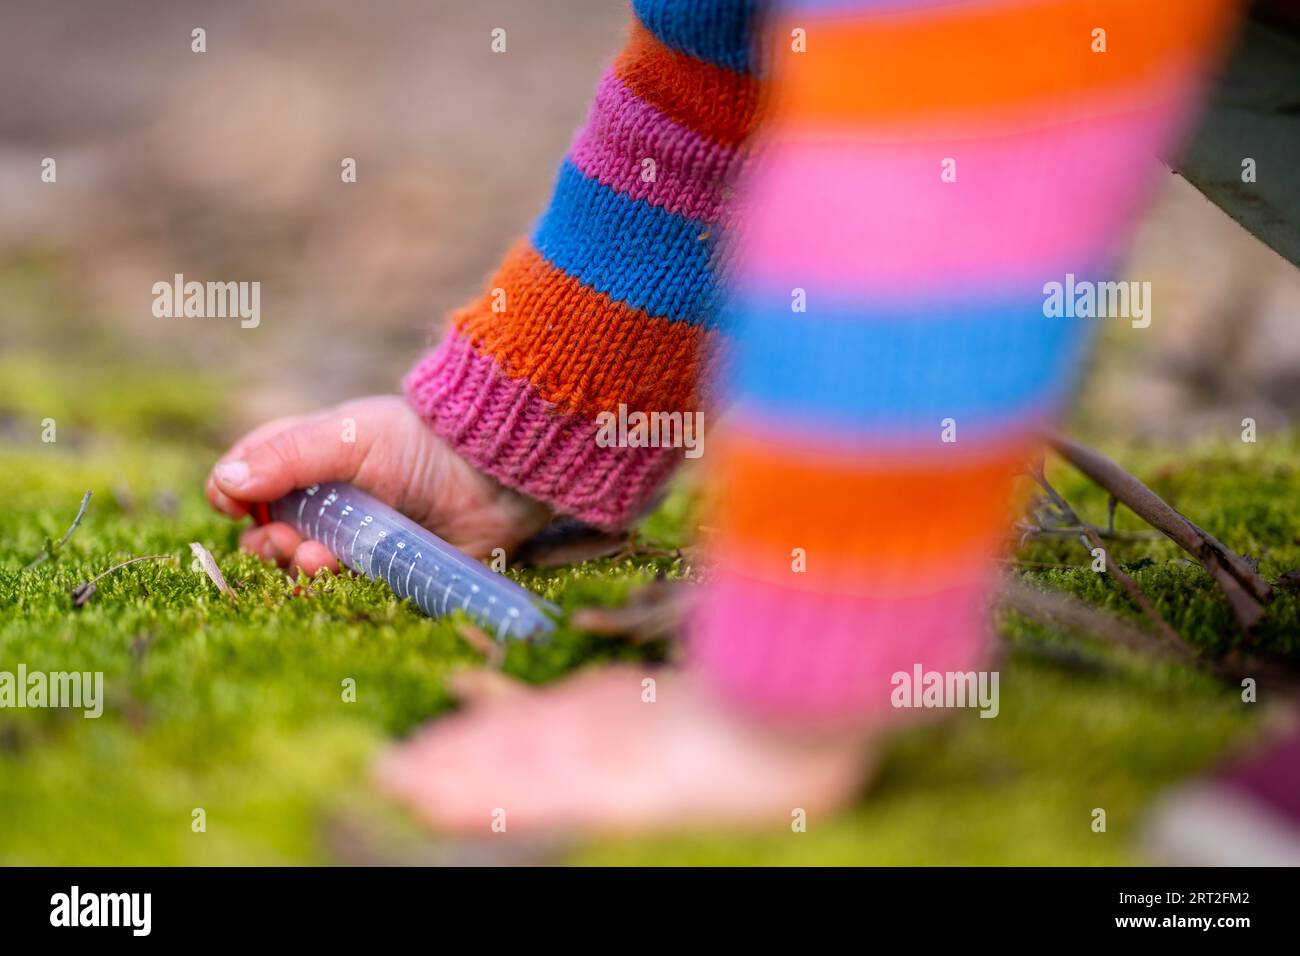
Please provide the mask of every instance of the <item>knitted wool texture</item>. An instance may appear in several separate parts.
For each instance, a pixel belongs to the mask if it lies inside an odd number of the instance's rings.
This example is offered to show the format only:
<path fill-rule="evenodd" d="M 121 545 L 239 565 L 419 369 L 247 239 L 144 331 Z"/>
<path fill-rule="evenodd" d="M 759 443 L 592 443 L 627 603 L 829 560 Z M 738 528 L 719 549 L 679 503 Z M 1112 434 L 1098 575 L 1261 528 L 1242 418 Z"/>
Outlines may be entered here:
<path fill-rule="evenodd" d="M 742 708 L 788 719 L 879 719 L 890 714 L 895 673 L 967 671 L 981 666 L 998 553 L 1011 517 L 1014 477 L 1034 454 L 1042 428 L 1062 407 L 1095 322 L 1044 315 L 1045 282 L 1104 278 L 1158 171 L 1153 159 L 1185 126 L 1203 67 L 1228 36 L 1232 2 L 1187 0 L 1176 11 L 1130 0 L 788 0 L 771 18 L 770 101 L 757 137 L 751 5 L 737 0 L 638 0 L 632 36 L 599 87 L 590 117 L 562 165 L 551 206 L 490 282 L 489 292 L 454 316 L 452 334 L 407 377 L 409 399 L 464 457 L 508 484 L 602 526 L 627 522 L 681 456 L 681 449 L 599 448 L 594 414 L 617 407 L 664 412 L 699 408 L 702 365 L 722 327 L 733 341 L 725 384 L 730 427 L 709 439 L 716 565 L 689 631 L 690 662 L 715 691 Z M 714 271 L 725 184 L 740 172 L 742 141 L 755 158 L 745 163 L 725 297 L 714 294 Z M 492 288 L 503 291 L 506 310 L 494 313 Z M 642 177 L 643 159 L 655 159 L 657 178 Z"/>
<path fill-rule="evenodd" d="M 740 146 L 754 121 L 759 87 L 750 67 L 751 2 L 718 0 L 703 4 L 641 0 L 628 42 L 601 80 L 588 118 L 560 168 L 553 198 L 529 237 L 513 247 L 480 298 L 453 314 L 450 333 L 408 375 L 405 385 L 409 401 L 459 454 L 500 481 L 591 523 L 611 529 L 629 523 L 683 455 L 679 447 L 599 447 L 597 415 L 605 411 L 693 413 L 702 407 L 701 369 L 715 346 L 715 262 L 725 193 L 742 161 Z"/>

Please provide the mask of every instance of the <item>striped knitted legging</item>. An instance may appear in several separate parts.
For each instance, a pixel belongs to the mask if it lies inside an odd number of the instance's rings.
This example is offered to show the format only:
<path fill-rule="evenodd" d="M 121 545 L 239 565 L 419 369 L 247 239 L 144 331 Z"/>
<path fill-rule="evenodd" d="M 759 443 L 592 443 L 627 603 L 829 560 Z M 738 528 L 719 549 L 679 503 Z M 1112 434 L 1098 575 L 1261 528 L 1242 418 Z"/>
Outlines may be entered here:
<path fill-rule="evenodd" d="M 1158 169 L 1153 159 L 1186 125 L 1203 69 L 1227 37 L 1234 5 L 1228 0 L 790 0 L 760 18 L 752 0 L 635 0 L 632 36 L 598 87 L 591 113 L 561 167 L 553 199 L 531 235 L 508 255 L 482 297 L 455 314 L 447 338 L 407 376 L 408 399 L 461 455 L 507 484 L 603 527 L 628 523 L 682 458 L 681 448 L 608 446 L 597 440 L 597 414 L 618 409 L 651 412 L 728 408 L 705 456 L 715 493 L 718 564 L 690 632 L 691 658 L 708 681 L 739 706 L 783 718 L 869 717 L 887 712 L 894 672 L 968 670 L 980 661 L 994 560 L 1010 516 L 1012 482 L 1064 400 L 1093 322 L 1046 314 L 1045 285 L 1103 278 Z M 702 381 L 715 345 L 726 355 L 721 390 Z"/>

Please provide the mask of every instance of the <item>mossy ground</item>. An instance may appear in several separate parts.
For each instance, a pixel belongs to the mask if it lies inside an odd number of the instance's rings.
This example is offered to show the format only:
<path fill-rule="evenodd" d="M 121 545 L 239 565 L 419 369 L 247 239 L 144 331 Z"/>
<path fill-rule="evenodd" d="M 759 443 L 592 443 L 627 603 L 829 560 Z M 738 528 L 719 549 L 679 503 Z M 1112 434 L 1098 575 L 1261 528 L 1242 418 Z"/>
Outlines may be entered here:
<path fill-rule="evenodd" d="M 108 705 L 97 721 L 50 709 L 0 712 L 0 864 L 318 863 L 354 859 L 357 834 L 384 846 L 419 846 L 414 830 L 368 788 L 368 762 L 386 743 L 452 706 L 444 681 L 451 669 L 480 662 L 451 624 L 424 619 L 379 584 L 349 577 L 297 582 L 236 549 L 237 527 L 207 511 L 200 480 L 214 453 L 211 418 L 221 390 L 188 374 L 145 368 L 104 372 L 10 355 L 0 385 L 0 499 L 0 670 L 102 670 Z M 1144 659 L 1007 616 L 999 624 L 1010 650 L 1001 670 L 1001 714 L 991 721 L 969 712 L 898 734 L 888 742 L 869 792 L 850 811 L 809 822 L 807 833 L 701 834 L 600 842 L 568 848 L 564 858 L 585 863 L 956 864 L 1103 864 L 1141 861 L 1141 818 L 1155 796 L 1260 733 L 1269 701 L 1243 705 L 1239 689 L 1180 666 Z M 1267 579 L 1300 565 L 1300 472 L 1296 437 L 1271 437 L 1257 444 L 1182 450 L 1109 449 L 1172 502 L 1236 550 L 1256 556 Z M 1209 578 L 1166 541 L 1117 544 L 1117 555 L 1177 629 L 1210 655 L 1237 643 L 1229 609 Z M 526 579 L 563 606 L 617 602 L 630 587 L 658 573 L 685 574 L 679 559 L 595 560 Z M 639 648 L 562 628 L 549 647 L 512 647 L 504 668 L 516 677 L 538 683 L 605 658 L 662 658 L 664 648 Z M 1018 557 L 1025 562 L 1076 567 L 1024 569 L 1032 579 L 1135 618 L 1135 608 L 1109 578 L 1091 572 L 1079 544 L 1028 545 Z M 1258 638 L 1261 649 L 1300 660 L 1300 612 L 1294 592 L 1281 592 Z M 679 491 L 646 524 L 649 539 L 669 545 L 685 542 L 693 525 L 690 495 Z M 119 560 L 150 552 L 173 554 L 176 561 L 139 563 L 107 578 L 84 608 L 73 610 L 68 590 Z M 1105 514 L 1105 495 L 1063 467 L 1051 475 L 1075 508 L 1097 521 Z M 206 544 L 241 597 L 234 607 L 190 566 L 189 541 Z M 61 536 L 87 488 L 95 493 L 84 523 L 53 561 L 24 570 L 48 539 Z M 58 442 L 40 443 L 40 420 L 57 418 Z M 1107 810 L 1107 833 L 1091 832 L 1091 811 Z M 191 812 L 202 807 L 207 832 L 192 832 Z M 343 679 L 356 681 L 356 702 L 342 701 Z M 1120 527 L 1141 529 L 1140 521 L 1121 512 Z"/>

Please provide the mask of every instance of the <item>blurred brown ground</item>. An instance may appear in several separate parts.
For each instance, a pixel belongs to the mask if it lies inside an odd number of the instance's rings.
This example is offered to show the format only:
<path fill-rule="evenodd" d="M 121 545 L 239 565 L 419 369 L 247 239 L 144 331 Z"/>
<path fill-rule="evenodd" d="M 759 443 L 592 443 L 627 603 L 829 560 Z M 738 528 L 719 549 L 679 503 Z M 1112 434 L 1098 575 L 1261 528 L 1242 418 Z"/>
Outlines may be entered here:
<path fill-rule="evenodd" d="M 500 253 L 541 211 L 558 162 L 583 116 L 600 70 L 619 45 L 629 15 L 624 4 L 602 0 L 443 0 L 439 2 L 279 0 L 275 3 L 119 0 L 113 3 L 7 0 L 0 9 L 0 269 L 20 268 L 33 258 L 52 264 L 62 291 L 79 305 L 73 329 L 52 328 L 48 317 L 0 300 L 0 348 L 69 349 L 99 337 L 144 358 L 234 375 L 239 401 L 224 413 L 230 428 L 370 391 L 391 390 L 449 310 L 476 292 Z M 1266 427 L 1294 420 L 1300 407 L 1300 273 L 1255 241 L 1178 177 L 1166 174 L 1157 204 L 1140 228 L 1126 276 L 1154 283 L 1154 322 L 1143 331 L 1112 323 L 1090 371 L 1081 413 L 1090 426 L 1120 434 L 1185 439 L 1202 433 L 1234 438 L 1245 415 Z M 262 326 L 244 331 L 232 320 L 166 320 L 151 315 L 152 284 L 179 272 L 192 280 L 259 280 L 262 284 Z M 39 182 L 40 161 L 47 155 L 58 160 L 58 186 Z M 507 29 L 508 53 L 491 54 L 488 35 L 495 26 Z M 358 160 L 358 184 L 340 183 L 342 157 Z M 207 30 L 208 53 L 190 52 L 190 30 Z"/>

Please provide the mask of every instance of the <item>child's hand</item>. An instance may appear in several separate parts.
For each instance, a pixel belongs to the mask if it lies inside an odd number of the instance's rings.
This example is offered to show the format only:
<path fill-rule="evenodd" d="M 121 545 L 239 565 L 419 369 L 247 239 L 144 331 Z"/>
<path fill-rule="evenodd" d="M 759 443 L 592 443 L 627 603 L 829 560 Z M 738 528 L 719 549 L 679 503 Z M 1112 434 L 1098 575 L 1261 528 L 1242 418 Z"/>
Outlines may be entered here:
<path fill-rule="evenodd" d="M 796 807 L 810 813 L 831 810 L 851 801 L 864 781 L 870 764 L 870 745 L 862 732 L 802 736 L 742 720 L 711 699 L 689 676 L 658 669 L 653 702 L 646 702 L 645 671 L 607 666 L 539 690 L 524 686 L 502 688 L 502 680 L 484 680 L 482 672 L 463 672 L 457 691 L 471 706 L 437 721 L 383 756 L 376 770 L 379 784 L 434 829 L 489 836 L 496 811 L 505 809 L 507 833 L 570 831 L 612 832 L 708 826 L 763 827 L 788 834 Z"/>
<path fill-rule="evenodd" d="M 550 507 L 500 484 L 456 455 L 397 395 L 359 399 L 311 415 L 274 420 L 245 435 L 219 460 L 206 481 L 206 494 L 213 507 L 236 519 L 249 513 L 248 503 L 272 501 L 292 490 L 327 481 L 348 481 L 409 516 L 473 557 L 486 557 L 498 546 L 508 552 L 545 526 L 552 516 Z M 287 524 L 275 523 L 245 531 L 240 541 L 244 549 L 311 575 L 322 568 L 337 568 L 337 562 L 321 543 L 304 540 Z"/>

